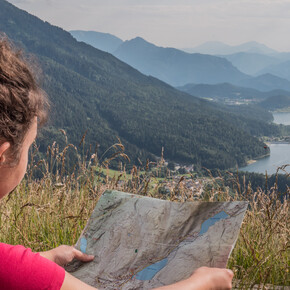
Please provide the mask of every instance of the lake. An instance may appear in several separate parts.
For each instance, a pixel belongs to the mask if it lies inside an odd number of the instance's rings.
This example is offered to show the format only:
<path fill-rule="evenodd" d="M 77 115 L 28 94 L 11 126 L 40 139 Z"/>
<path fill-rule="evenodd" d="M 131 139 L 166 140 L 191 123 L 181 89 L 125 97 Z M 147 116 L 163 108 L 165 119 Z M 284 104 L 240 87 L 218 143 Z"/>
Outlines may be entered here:
<path fill-rule="evenodd" d="M 267 170 L 267 174 L 275 174 L 278 167 L 286 164 L 290 164 L 290 144 L 270 144 L 269 146 L 271 151 L 270 156 L 257 160 L 256 162 L 249 165 L 245 167 L 240 168 L 239 170 L 242 171 L 246 171 L 260 173 L 266 174 L 265 173 Z M 290 165 L 288 168 L 287 166 L 287 171 L 290 172 Z M 279 171 L 279 173 L 284 173 L 281 171 Z"/>
<path fill-rule="evenodd" d="M 280 112 L 278 113 L 273 113 L 274 121 L 274 123 L 288 125 L 290 125 L 290 112 L 284 113 L 280 113 Z"/>
<path fill-rule="evenodd" d="M 286 164 L 290 164 L 290 144 L 270 144 L 270 156 L 257 160 L 256 162 L 247 166 L 241 168 L 238 170 L 252 172 L 261 173 L 265 174 L 266 170 L 268 174 L 275 174 L 278 167 Z M 274 122 L 279 124 L 290 125 L 290 112 L 288 113 L 273 113 L 274 118 Z M 290 173 L 290 166 L 285 169 Z M 283 173 L 282 170 L 278 172 Z"/>

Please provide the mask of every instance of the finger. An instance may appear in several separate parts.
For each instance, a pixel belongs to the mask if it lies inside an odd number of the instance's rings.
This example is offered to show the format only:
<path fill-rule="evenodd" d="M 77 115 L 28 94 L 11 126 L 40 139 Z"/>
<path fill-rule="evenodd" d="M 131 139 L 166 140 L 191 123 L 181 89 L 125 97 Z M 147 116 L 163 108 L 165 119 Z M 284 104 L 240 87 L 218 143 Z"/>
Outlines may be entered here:
<path fill-rule="evenodd" d="M 92 255 L 88 255 L 76 249 L 74 249 L 73 251 L 74 255 L 74 259 L 75 257 L 76 259 L 84 262 L 88 262 L 93 260 L 94 258 L 94 256 Z"/>
<path fill-rule="evenodd" d="M 234 275 L 234 274 L 232 270 L 228 269 L 226 269 L 226 270 L 230 276 L 232 279 Z"/>

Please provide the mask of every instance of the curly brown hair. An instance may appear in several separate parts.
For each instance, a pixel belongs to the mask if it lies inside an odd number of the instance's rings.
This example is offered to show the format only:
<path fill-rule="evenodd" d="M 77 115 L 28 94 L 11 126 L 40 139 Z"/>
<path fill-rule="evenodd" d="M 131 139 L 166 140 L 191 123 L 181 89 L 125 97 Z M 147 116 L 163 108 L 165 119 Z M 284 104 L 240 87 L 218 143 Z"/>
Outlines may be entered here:
<path fill-rule="evenodd" d="M 6 142 L 10 143 L 9 157 L 9 165 L 16 164 L 18 163 L 20 155 L 20 150 L 26 134 L 36 115 L 41 126 L 46 120 L 49 103 L 46 95 L 37 84 L 36 79 L 31 66 L 25 58 L 21 50 L 15 48 L 13 45 L 5 35 L 0 35 L 0 145 Z"/>

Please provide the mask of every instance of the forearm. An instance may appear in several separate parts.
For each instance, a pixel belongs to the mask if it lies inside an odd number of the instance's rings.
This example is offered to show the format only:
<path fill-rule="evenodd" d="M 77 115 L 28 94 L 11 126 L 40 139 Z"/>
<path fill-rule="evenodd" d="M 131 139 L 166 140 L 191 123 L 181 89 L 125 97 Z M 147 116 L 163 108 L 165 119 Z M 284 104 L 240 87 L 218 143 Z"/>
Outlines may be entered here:
<path fill-rule="evenodd" d="M 95 290 L 98 288 L 92 288 L 94 287 L 90 286 L 87 284 L 76 278 L 70 274 L 66 272 L 65 274 L 65 278 L 63 284 L 61 288 L 61 290 L 81 290 L 79 289 L 86 290 Z"/>
<path fill-rule="evenodd" d="M 39 252 L 40 256 L 41 256 L 51 261 L 55 262 L 54 259 L 54 255 L 49 251 L 45 251 L 47 252 Z"/>

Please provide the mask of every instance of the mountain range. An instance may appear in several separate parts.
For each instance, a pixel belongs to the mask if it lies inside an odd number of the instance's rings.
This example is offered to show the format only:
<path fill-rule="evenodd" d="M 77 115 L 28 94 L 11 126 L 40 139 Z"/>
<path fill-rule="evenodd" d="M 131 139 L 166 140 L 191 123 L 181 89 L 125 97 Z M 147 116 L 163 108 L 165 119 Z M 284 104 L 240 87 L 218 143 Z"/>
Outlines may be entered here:
<path fill-rule="evenodd" d="M 274 51 L 261 44 L 253 42 L 241 45 L 237 49 L 243 49 L 249 52 L 240 52 L 228 55 L 225 54 L 216 56 L 212 55 L 196 53 L 189 53 L 173 48 L 169 48 L 159 47 L 139 37 L 124 42 L 121 41 L 117 49 L 113 51 L 114 47 L 111 48 L 112 54 L 121 60 L 125 62 L 147 75 L 151 75 L 173 86 L 181 86 L 192 83 L 199 84 L 207 84 L 230 83 L 237 86 L 247 87 L 262 91 L 267 91 L 280 89 L 285 90 L 290 90 L 290 63 L 286 61 L 288 55 L 284 52 L 280 58 L 278 53 L 270 55 L 254 52 L 251 51 L 266 51 L 269 53 Z M 91 32 L 82 31 L 81 33 L 90 39 L 86 43 L 100 49 L 104 34 L 96 34 L 95 43 Z M 73 33 L 77 40 L 82 41 L 85 39 Z M 106 39 L 104 46 L 108 43 Z M 220 44 L 220 48 L 225 47 Z M 279 70 L 281 65 L 283 69 Z"/>
<path fill-rule="evenodd" d="M 234 67 L 231 63 L 223 58 L 214 56 L 199 54 L 189 54 L 177 49 L 159 47 L 152 44 L 139 37 L 138 37 L 128 41 L 123 42 L 113 54 L 121 60 L 136 68 L 146 75 L 151 75 L 173 86 L 179 86 L 190 82 L 201 83 L 206 83 L 213 84 L 227 81 L 230 82 L 237 82 L 243 79 L 247 78 L 247 76 Z"/>
<path fill-rule="evenodd" d="M 247 42 L 240 45 L 234 45 L 236 46 L 226 44 L 218 41 L 209 41 L 193 48 L 190 48 L 184 49 L 185 51 L 193 53 L 193 52 L 198 53 L 210 54 L 215 55 L 224 55 L 237 53 L 242 52 L 252 53 L 265 54 L 273 54 L 277 52 L 263 44 L 253 41 Z"/>
<path fill-rule="evenodd" d="M 6 33 L 16 44 L 37 57 L 43 70 L 43 86 L 50 96 L 52 104 L 52 115 L 50 125 L 42 131 L 41 147 L 44 151 L 46 145 L 59 140 L 61 134 L 58 129 L 66 129 L 70 143 L 78 144 L 86 130 L 86 144 L 99 144 L 99 149 L 102 153 L 115 142 L 117 137 L 121 138 L 133 163 L 160 155 L 163 146 L 165 150 L 165 158 L 178 162 L 191 163 L 209 168 L 228 168 L 240 164 L 244 164 L 246 160 L 265 154 L 264 144 L 253 135 L 267 135 L 277 133 L 277 127 L 266 123 L 252 116 L 251 118 L 232 112 L 228 112 L 228 108 L 208 102 L 199 98 L 188 95 L 153 77 L 143 75 L 135 69 L 112 55 L 97 49 L 85 43 L 76 41 L 69 33 L 21 10 L 4 0 L 0 0 L 0 30 Z M 228 60 L 223 62 L 228 66 Z"/>
<path fill-rule="evenodd" d="M 120 59 L 147 75 L 151 75 L 168 83 L 173 86 L 181 86 L 189 83 L 202 84 L 215 84 L 227 82 L 239 86 L 251 88 L 263 91 L 269 91 L 279 89 L 290 91 L 290 81 L 284 77 L 280 77 L 274 74 L 263 72 L 257 76 L 251 76 L 243 73 L 232 64 L 229 60 L 224 57 L 195 53 L 186 53 L 180 50 L 172 48 L 165 48 L 156 46 L 139 37 L 123 42 L 113 54 Z M 287 72 L 285 68 L 282 72 Z"/>

